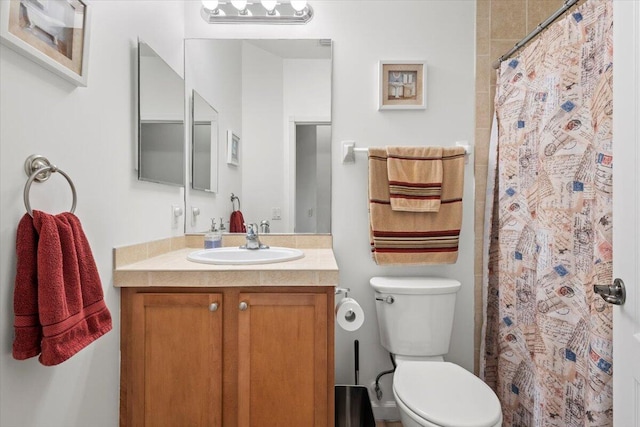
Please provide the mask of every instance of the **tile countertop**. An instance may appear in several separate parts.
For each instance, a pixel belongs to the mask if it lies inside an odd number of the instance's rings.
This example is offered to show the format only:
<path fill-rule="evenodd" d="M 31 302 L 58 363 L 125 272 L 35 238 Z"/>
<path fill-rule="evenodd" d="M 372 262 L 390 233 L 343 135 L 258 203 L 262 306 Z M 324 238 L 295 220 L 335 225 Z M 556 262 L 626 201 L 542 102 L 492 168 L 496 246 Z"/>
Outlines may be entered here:
<path fill-rule="evenodd" d="M 203 287 L 250 286 L 336 286 L 338 282 L 338 267 L 331 248 L 300 248 L 305 254 L 303 258 L 286 262 L 248 265 L 221 265 L 198 263 L 187 260 L 187 254 L 200 249 L 193 247 L 180 247 L 173 249 L 175 242 L 164 252 L 160 251 L 157 255 L 149 249 L 147 253 L 149 257 L 141 256 L 142 259 L 129 263 L 119 262 L 119 249 L 115 249 L 114 287 Z"/>

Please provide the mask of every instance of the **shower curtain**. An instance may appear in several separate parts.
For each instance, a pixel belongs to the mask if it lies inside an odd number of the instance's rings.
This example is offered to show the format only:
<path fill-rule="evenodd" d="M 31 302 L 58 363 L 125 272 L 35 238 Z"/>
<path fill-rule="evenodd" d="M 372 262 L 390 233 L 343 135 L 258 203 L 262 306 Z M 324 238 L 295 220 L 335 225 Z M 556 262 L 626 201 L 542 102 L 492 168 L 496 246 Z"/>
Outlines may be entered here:
<path fill-rule="evenodd" d="M 589 0 L 546 30 L 516 57 L 502 63 L 497 82 L 495 104 L 498 127 L 496 155 L 498 159 L 494 195 L 487 202 L 493 207 L 488 242 L 489 263 L 485 289 L 486 313 L 481 375 L 496 392 L 502 404 L 505 426 L 612 426 L 612 309 L 593 290 L 593 284 L 611 284 L 612 277 L 612 1 Z"/>

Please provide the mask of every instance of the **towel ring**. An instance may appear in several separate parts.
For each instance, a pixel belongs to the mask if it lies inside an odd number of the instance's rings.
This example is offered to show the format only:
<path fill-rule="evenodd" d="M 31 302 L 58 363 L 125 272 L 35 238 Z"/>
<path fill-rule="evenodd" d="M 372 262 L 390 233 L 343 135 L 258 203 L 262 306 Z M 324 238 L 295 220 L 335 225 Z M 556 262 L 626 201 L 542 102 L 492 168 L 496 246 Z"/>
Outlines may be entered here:
<path fill-rule="evenodd" d="M 38 155 L 33 155 L 28 157 L 25 163 L 25 171 L 29 177 L 25 185 L 23 195 L 25 207 L 30 216 L 33 216 L 33 212 L 30 205 L 29 197 L 30 187 L 34 181 L 43 182 L 49 179 L 52 173 L 59 172 L 67 181 L 71 188 L 73 198 L 72 205 L 70 212 L 74 214 L 77 202 L 77 195 L 75 187 L 70 177 L 63 171 L 56 166 L 51 164 L 45 157 Z"/>
<path fill-rule="evenodd" d="M 231 193 L 231 198 L 230 198 L 232 205 L 232 209 L 234 212 L 237 211 L 240 211 L 241 209 L 240 201 L 239 197 L 235 196 L 234 193 Z M 238 208 L 237 210 L 235 209 L 235 205 L 234 202 L 237 201 L 238 203 Z"/>

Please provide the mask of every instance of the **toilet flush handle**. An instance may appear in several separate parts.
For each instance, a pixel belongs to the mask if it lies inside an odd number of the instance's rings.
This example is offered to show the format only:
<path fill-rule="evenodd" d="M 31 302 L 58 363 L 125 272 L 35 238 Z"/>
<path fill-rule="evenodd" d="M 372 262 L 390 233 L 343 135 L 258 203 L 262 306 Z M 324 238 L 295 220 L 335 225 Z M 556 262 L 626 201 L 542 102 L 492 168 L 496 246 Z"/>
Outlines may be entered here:
<path fill-rule="evenodd" d="M 389 295 L 384 298 L 380 297 L 375 297 L 376 301 L 380 301 L 384 302 L 388 304 L 393 304 L 395 300 L 393 296 L 391 295 Z"/>

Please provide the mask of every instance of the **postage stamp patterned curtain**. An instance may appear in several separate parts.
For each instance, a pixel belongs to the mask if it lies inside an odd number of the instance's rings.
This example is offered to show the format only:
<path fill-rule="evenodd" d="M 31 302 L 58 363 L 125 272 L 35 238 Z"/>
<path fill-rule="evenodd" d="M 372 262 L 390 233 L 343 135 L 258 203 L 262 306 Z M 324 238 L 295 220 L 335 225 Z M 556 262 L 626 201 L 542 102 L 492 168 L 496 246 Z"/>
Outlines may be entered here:
<path fill-rule="evenodd" d="M 494 389 L 502 402 L 505 426 L 612 426 L 612 309 L 593 290 L 593 284 L 611 284 L 612 277 L 612 1 L 589 0 L 546 30 L 516 57 L 502 63 L 497 83 L 495 104 L 498 126 L 498 167 L 492 222 L 485 330 L 484 378 Z"/>

